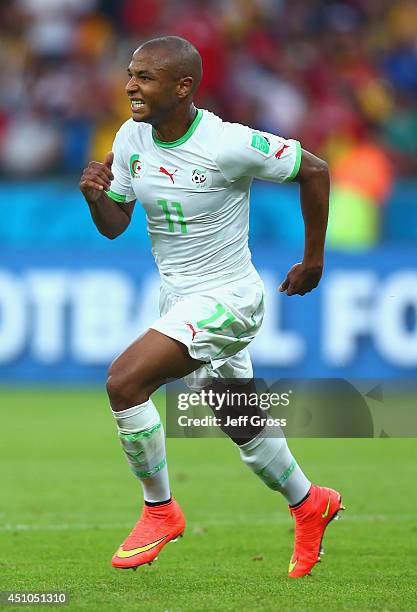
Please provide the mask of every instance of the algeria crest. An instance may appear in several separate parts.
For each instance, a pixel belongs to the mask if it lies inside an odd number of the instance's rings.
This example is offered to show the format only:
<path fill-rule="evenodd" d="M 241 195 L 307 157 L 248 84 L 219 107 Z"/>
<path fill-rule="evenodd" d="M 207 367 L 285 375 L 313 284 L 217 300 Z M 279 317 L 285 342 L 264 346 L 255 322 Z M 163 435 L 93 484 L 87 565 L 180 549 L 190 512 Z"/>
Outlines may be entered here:
<path fill-rule="evenodd" d="M 130 158 L 129 166 L 130 172 L 132 178 L 139 178 L 143 175 L 145 171 L 145 167 L 142 158 L 139 154 L 133 154 Z"/>
<path fill-rule="evenodd" d="M 212 183 L 212 178 L 210 173 L 207 169 L 195 168 L 192 172 L 191 180 L 196 187 L 200 189 L 206 189 L 210 187 Z"/>

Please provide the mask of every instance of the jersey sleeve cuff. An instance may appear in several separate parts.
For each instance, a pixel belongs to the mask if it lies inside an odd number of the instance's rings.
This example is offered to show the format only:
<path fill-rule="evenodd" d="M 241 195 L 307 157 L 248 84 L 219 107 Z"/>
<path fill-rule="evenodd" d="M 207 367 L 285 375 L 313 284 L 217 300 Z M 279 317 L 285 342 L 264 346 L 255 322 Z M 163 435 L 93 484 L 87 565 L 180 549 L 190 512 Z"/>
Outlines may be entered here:
<path fill-rule="evenodd" d="M 295 163 L 292 171 L 288 178 L 283 182 L 288 182 L 293 181 L 296 177 L 300 169 L 302 156 L 302 150 L 301 145 L 299 141 L 295 141 L 296 149 L 296 154 Z"/>
<path fill-rule="evenodd" d="M 116 202 L 121 203 L 127 202 L 126 201 L 126 196 L 122 195 L 119 194 L 113 191 L 110 190 L 105 192 L 108 197 L 109 197 Z"/>

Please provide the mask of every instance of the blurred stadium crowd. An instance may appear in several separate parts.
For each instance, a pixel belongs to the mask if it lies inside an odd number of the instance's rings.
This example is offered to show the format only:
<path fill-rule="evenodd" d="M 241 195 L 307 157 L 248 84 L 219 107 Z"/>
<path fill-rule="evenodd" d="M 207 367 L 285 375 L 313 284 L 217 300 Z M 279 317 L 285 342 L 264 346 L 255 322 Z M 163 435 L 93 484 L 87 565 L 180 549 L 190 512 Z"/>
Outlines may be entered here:
<path fill-rule="evenodd" d="M 78 173 L 89 158 L 101 159 L 110 147 L 116 129 L 130 115 L 124 91 L 125 71 L 132 51 L 143 41 L 158 34 L 176 34 L 190 39 L 200 51 L 204 61 L 204 78 L 196 104 L 214 111 L 224 118 L 300 140 L 304 146 L 331 162 L 334 184 L 340 188 L 340 197 L 364 199 L 372 206 L 384 202 L 391 192 L 393 177 L 413 177 L 417 169 L 417 2 L 411 0 L 169 0 L 8 0 L 0 4 L 0 172 L 5 178 Z M 338 224 L 344 228 L 343 215 Z"/>

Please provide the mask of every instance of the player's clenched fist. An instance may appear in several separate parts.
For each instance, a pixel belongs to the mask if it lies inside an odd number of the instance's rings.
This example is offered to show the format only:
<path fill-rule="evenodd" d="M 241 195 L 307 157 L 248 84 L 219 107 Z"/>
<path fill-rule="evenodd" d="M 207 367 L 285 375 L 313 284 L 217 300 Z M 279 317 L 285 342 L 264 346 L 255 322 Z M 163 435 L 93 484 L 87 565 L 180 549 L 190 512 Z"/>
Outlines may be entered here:
<path fill-rule="evenodd" d="M 302 263 L 296 263 L 288 273 L 286 279 L 281 284 L 278 291 L 286 293 L 288 296 L 295 295 L 300 295 L 302 296 L 311 291 L 318 286 L 322 275 L 323 266 L 308 266 Z"/>
<path fill-rule="evenodd" d="M 87 201 L 94 202 L 98 200 L 104 191 L 110 189 L 111 182 L 114 178 L 111 169 L 113 162 L 114 156 L 113 152 L 108 152 L 103 163 L 93 161 L 92 160 L 84 170 L 80 182 L 80 189 Z"/>

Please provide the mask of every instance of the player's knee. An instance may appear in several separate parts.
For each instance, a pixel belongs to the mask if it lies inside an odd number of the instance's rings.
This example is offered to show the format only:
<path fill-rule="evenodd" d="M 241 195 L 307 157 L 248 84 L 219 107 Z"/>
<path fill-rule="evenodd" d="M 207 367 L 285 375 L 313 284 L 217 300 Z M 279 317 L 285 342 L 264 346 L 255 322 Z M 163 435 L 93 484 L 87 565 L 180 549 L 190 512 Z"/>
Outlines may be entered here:
<path fill-rule="evenodd" d="M 144 402 L 148 400 L 150 395 L 145 384 L 141 381 L 141 377 L 137 376 L 134 380 L 129 376 L 121 372 L 114 372 L 110 367 L 106 388 L 110 403 L 113 409 L 118 411 L 126 409 Z"/>
<path fill-rule="evenodd" d="M 107 394 L 109 398 L 110 403 L 113 408 L 115 404 L 121 400 L 122 391 L 123 387 L 121 378 L 109 372 L 106 384 L 106 388 Z"/>

